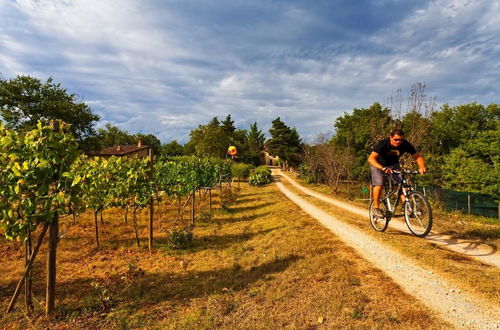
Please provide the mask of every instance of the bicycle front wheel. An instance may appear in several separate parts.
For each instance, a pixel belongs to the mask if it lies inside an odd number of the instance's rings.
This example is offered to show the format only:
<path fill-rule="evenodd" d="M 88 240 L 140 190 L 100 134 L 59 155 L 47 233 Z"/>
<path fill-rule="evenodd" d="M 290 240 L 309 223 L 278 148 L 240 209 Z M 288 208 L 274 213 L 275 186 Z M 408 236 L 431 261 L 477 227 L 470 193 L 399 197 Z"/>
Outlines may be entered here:
<path fill-rule="evenodd" d="M 373 228 L 377 231 L 382 232 L 386 230 L 388 226 L 389 220 L 387 216 L 386 217 L 387 211 L 387 209 L 385 204 L 384 201 L 380 201 L 380 208 L 382 212 L 385 215 L 382 217 L 376 216 L 374 213 L 374 201 L 372 200 L 369 207 L 369 214 L 370 222 Z"/>
<path fill-rule="evenodd" d="M 405 221 L 409 229 L 415 236 L 420 237 L 425 237 L 430 231 L 432 227 L 433 220 L 432 211 L 429 203 L 424 195 L 420 192 L 416 191 L 412 191 L 407 195 L 407 199 L 405 203 L 404 210 L 404 215 Z"/>

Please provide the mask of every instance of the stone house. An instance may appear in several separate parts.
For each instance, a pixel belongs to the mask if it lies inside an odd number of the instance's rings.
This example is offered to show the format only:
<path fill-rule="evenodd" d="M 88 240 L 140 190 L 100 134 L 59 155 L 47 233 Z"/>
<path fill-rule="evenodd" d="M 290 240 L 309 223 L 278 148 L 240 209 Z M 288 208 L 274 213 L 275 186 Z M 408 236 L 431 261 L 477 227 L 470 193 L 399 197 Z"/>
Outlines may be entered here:
<path fill-rule="evenodd" d="M 278 156 L 274 156 L 270 155 L 268 151 L 264 150 L 260 153 L 261 164 L 271 166 L 278 166 L 279 158 Z"/>

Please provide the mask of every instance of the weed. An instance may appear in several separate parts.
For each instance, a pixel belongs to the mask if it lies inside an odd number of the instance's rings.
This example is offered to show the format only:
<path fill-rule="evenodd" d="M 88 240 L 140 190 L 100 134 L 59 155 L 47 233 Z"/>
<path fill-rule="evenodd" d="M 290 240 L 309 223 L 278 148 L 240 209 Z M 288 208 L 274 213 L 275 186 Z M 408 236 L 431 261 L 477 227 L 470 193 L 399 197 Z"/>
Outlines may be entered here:
<path fill-rule="evenodd" d="M 213 212 L 209 211 L 202 211 L 200 215 L 200 220 L 204 222 L 206 222 L 210 221 L 213 217 Z"/>
<path fill-rule="evenodd" d="M 187 249 L 192 246 L 193 242 L 193 226 L 189 225 L 179 229 L 175 228 L 169 232 L 169 243 L 171 248 L 176 250 L 180 250 Z"/>

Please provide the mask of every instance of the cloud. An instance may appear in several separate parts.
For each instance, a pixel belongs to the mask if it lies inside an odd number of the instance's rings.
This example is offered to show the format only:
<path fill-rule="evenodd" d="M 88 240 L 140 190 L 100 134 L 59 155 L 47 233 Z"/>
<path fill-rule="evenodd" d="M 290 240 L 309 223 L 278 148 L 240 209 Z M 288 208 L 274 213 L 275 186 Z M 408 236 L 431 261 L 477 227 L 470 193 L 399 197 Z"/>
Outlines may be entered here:
<path fill-rule="evenodd" d="M 484 103 L 498 102 L 500 69 L 499 1 L 436 0 L 423 2 L 414 0 L 346 1 L 325 2 L 224 0 L 215 2 L 206 0 L 161 2 L 157 1 L 107 0 L 19 0 L 15 2 L 0 2 L 0 71 L 5 79 L 20 74 L 31 74 L 43 79 L 52 76 L 71 92 L 80 95 L 101 117 L 100 127 L 109 122 L 131 132 L 154 133 L 164 142 L 175 139 L 186 143 L 189 131 L 217 116 L 222 118 L 231 113 L 238 127 L 247 128 L 255 120 L 266 132 L 274 118 L 280 116 L 286 124 L 297 128 L 301 135 L 312 139 L 317 132 L 331 132 L 336 117 L 355 108 L 366 107 L 389 96 L 398 89 L 407 89 L 416 81 L 424 82 L 439 101 L 458 104 L 476 101 Z"/>

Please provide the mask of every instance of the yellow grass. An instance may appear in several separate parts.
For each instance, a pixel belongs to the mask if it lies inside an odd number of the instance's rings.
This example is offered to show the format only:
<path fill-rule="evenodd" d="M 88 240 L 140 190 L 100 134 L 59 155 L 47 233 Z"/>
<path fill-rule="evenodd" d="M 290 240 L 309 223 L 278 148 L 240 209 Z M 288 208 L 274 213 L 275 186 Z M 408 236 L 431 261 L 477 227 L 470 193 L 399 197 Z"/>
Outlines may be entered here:
<path fill-rule="evenodd" d="M 23 314 L 22 296 L 13 314 L 1 315 L 0 328 L 65 328 L 69 329 L 108 328 L 201 329 L 218 328 L 231 329 L 320 328 L 449 328 L 446 324 L 420 303 L 407 294 L 390 279 L 372 266 L 282 195 L 274 185 L 254 189 L 243 183 L 238 199 L 224 209 L 217 208 L 207 222 L 197 221 L 194 244 L 189 250 L 174 250 L 168 247 L 167 240 L 175 215 L 174 209 L 162 207 L 156 221 L 157 238 L 155 252 L 149 253 L 146 247 L 147 227 L 147 212 L 140 213 L 140 232 L 143 247 L 136 248 L 130 221 L 125 225 L 121 209 L 105 212 L 105 223 L 101 232 L 101 249 L 95 250 L 91 214 L 86 214 L 80 221 L 80 225 L 73 226 L 61 241 L 59 249 L 56 318 L 50 322 L 43 317 L 44 267 L 45 250 L 42 251 L 35 266 L 35 314 L 30 319 Z M 0 252 L 2 256 L 0 286 L 0 307 L 4 312 L 21 272 L 22 262 L 21 245 L 0 241 Z"/>

